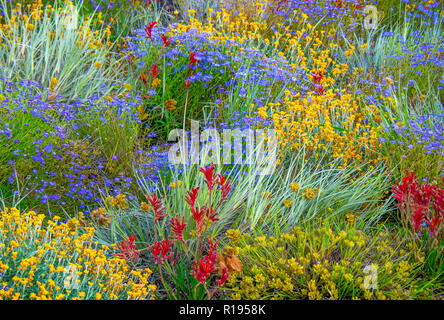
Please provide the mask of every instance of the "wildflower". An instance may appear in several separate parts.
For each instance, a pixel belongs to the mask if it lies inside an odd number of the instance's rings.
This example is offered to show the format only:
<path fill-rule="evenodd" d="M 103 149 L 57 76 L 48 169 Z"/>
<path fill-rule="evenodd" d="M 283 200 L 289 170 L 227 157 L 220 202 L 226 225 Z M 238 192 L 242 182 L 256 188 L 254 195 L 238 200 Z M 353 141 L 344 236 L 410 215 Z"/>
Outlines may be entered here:
<path fill-rule="evenodd" d="M 315 192 L 310 188 L 306 188 L 304 194 L 305 198 L 310 199 L 314 198 L 315 196 Z"/>
<path fill-rule="evenodd" d="M 290 200 L 284 200 L 283 203 L 284 206 L 288 208 L 290 208 L 293 204 L 294 203 Z"/>
<path fill-rule="evenodd" d="M 299 189 L 299 185 L 295 182 L 294 182 L 290 184 L 290 188 L 296 193 L 297 193 Z"/>
<path fill-rule="evenodd" d="M 168 47 L 170 44 L 170 40 L 163 34 L 161 34 L 161 36 L 163 43 L 164 47 Z"/>
<path fill-rule="evenodd" d="M 146 202 L 142 202 L 141 204 L 141 208 L 142 212 L 146 213 L 147 212 L 150 210 L 151 210 L 151 208 Z"/>
<path fill-rule="evenodd" d="M 190 55 L 189 61 L 190 60 L 189 64 L 189 68 L 197 62 L 200 61 L 196 59 L 196 52 L 191 52 Z"/>
<path fill-rule="evenodd" d="M 147 80 L 148 72 L 144 73 L 141 72 L 139 76 L 139 79 L 142 80 L 145 85 L 147 85 Z"/>
<path fill-rule="evenodd" d="M 176 109 L 175 105 L 177 104 L 177 101 L 173 99 L 170 99 L 165 102 L 165 106 L 167 110 L 172 111 Z"/>
<path fill-rule="evenodd" d="M 150 25 L 145 25 L 144 27 L 146 39 L 148 39 L 152 40 L 152 30 L 157 24 L 157 22 L 156 21 L 152 21 L 148 24 Z"/>
<path fill-rule="evenodd" d="M 168 240 L 164 240 L 160 241 L 156 241 L 152 246 L 148 245 L 147 246 L 151 249 L 153 256 L 155 259 L 157 263 L 161 263 L 166 260 L 172 256 L 172 251 L 170 254 L 170 250 L 171 248 L 173 243 Z"/>
<path fill-rule="evenodd" d="M 151 196 L 147 195 L 147 199 L 148 201 L 151 205 L 154 211 L 154 216 L 155 216 L 154 220 L 154 224 L 156 224 L 156 222 L 162 219 L 166 216 L 166 213 L 164 213 L 165 209 L 161 200 L 163 199 L 163 197 L 157 198 L 157 196 L 155 193 Z"/>
<path fill-rule="evenodd" d="M 206 213 L 207 213 L 207 209 L 206 206 L 204 206 L 199 209 L 199 207 L 191 208 L 192 216 L 195 221 L 196 225 L 197 233 L 199 235 L 202 233 L 203 229 L 203 224 L 204 220 L 203 219 Z"/>
<path fill-rule="evenodd" d="M 186 80 L 185 83 L 187 90 L 189 89 L 190 85 L 190 80 Z"/>
<path fill-rule="evenodd" d="M 100 69 L 102 66 L 100 62 L 98 61 L 97 60 L 94 64 L 94 66 L 98 69 Z"/>
<path fill-rule="evenodd" d="M 346 215 L 346 219 L 349 224 L 353 224 L 355 221 L 355 215 L 351 214 L 353 213 L 349 213 L 347 214 Z"/>
<path fill-rule="evenodd" d="M 426 217 L 426 222 L 428 225 L 430 229 L 432 237 L 436 237 L 436 227 L 437 227 L 439 223 L 441 218 L 440 215 L 435 215 L 431 221 L 427 218 Z"/>
<path fill-rule="evenodd" d="M 228 269 L 224 268 L 222 270 L 221 277 L 218 282 L 217 285 L 217 286 L 221 287 L 226 281 L 228 278 L 230 274 L 227 270 Z"/>
<path fill-rule="evenodd" d="M 208 238 L 209 246 L 208 254 L 199 260 L 199 263 L 193 261 L 194 265 L 192 268 L 192 274 L 201 284 L 205 286 L 207 279 L 210 275 L 216 268 L 217 258 L 217 254 L 216 247 L 219 241 L 218 239 L 214 244 L 212 238 Z"/>
<path fill-rule="evenodd" d="M 183 216 L 181 220 L 180 223 L 178 217 L 179 217 L 178 213 L 175 217 L 170 220 L 170 224 L 171 230 L 173 234 L 172 239 L 175 241 L 180 241 L 184 243 L 185 243 L 185 241 L 183 237 L 183 230 L 185 229 L 186 225 L 186 223 L 184 223 L 184 218 Z"/>
<path fill-rule="evenodd" d="M 134 241 L 137 235 L 132 235 L 134 236 L 130 236 L 119 244 L 117 244 L 118 249 L 119 247 L 120 253 L 117 255 L 121 258 L 123 258 L 126 260 L 134 263 L 139 259 L 140 253 L 136 248 L 135 242 Z"/>
<path fill-rule="evenodd" d="M 411 218 L 412 223 L 414 228 L 415 233 L 418 233 L 421 227 L 424 222 L 424 215 L 423 210 L 424 208 L 420 206 L 419 206 L 415 208 L 414 213 Z"/>
<path fill-rule="evenodd" d="M 109 225 L 111 218 L 112 217 L 107 216 L 106 212 L 104 208 L 101 208 L 94 210 L 91 212 L 91 216 L 100 224 L 107 225 Z"/>
<path fill-rule="evenodd" d="M 210 166 L 205 168 L 200 168 L 199 171 L 205 174 L 205 182 L 210 192 L 213 190 L 215 184 L 214 177 L 214 172 L 215 166 L 213 165 Z"/>
<path fill-rule="evenodd" d="M 160 79 L 156 78 L 154 78 L 151 83 L 151 85 L 155 88 L 156 88 L 160 85 L 161 81 Z"/>
<path fill-rule="evenodd" d="M 230 239 L 233 243 L 233 244 L 237 244 L 241 239 L 242 238 L 241 233 L 238 229 L 228 229 L 225 234 L 229 240 Z"/>
<path fill-rule="evenodd" d="M 222 174 L 218 174 L 218 180 L 215 181 L 216 184 L 218 184 L 221 191 L 221 198 L 218 205 L 219 206 L 224 202 L 226 201 L 228 195 L 232 188 L 232 185 L 230 184 L 230 180 L 226 180 L 226 179 Z"/>
<path fill-rule="evenodd" d="M 127 200 L 123 194 L 120 194 L 115 197 L 116 198 L 111 199 L 111 203 L 115 208 L 124 210 L 128 208 L 128 202 Z"/>
<path fill-rule="evenodd" d="M 55 86 L 58 84 L 58 80 L 56 78 L 52 77 L 51 77 L 49 89 L 50 91 L 54 91 Z"/>
<path fill-rule="evenodd" d="M 149 69 L 151 77 L 154 79 L 160 72 L 160 69 L 156 66 L 158 65 L 153 64 L 151 69 Z"/>
<path fill-rule="evenodd" d="M 195 187 L 197 188 L 193 188 L 191 191 L 187 191 L 187 195 L 185 197 L 185 201 L 189 204 L 190 208 L 194 208 L 195 206 L 195 202 L 197 197 L 197 193 L 199 189 L 199 187 Z"/>

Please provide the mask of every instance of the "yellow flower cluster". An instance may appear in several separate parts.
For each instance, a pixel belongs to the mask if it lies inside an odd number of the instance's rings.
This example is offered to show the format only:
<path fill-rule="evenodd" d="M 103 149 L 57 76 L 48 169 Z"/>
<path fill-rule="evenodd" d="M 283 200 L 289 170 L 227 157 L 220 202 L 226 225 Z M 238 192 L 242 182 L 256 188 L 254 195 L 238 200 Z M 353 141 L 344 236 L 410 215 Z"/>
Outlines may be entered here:
<path fill-rule="evenodd" d="M 129 206 L 128 201 L 125 196 L 124 194 L 120 194 L 115 197 L 109 196 L 105 199 L 105 204 L 110 205 L 117 209 L 125 210 L 128 209 Z"/>
<path fill-rule="evenodd" d="M 151 272 L 148 268 L 141 270 L 131 270 L 124 259 L 116 257 L 110 248 L 93 241 L 94 228 L 85 227 L 82 233 L 71 231 L 68 225 L 59 221 L 59 217 L 55 216 L 52 220 L 44 221 L 44 215 L 39 215 L 32 211 L 23 214 L 18 209 L 13 208 L 0 212 L 0 274 L 2 275 L 0 285 L 0 299 L 35 299 L 39 300 L 62 299 L 150 299 L 156 287 L 148 282 L 148 278 Z"/>
<path fill-rule="evenodd" d="M 376 157 L 379 145 L 378 138 L 378 131 L 367 118 L 368 114 L 376 113 L 376 106 L 370 105 L 365 109 L 360 107 L 352 95 L 343 91 L 341 96 L 329 90 L 323 95 L 310 94 L 306 99 L 287 90 L 282 103 L 269 103 L 269 109 L 272 114 L 271 118 L 276 129 L 281 152 L 287 150 L 298 151 L 302 148 L 319 158 L 322 153 L 329 150 L 333 158 L 342 158 L 343 166 L 355 160 L 356 164 L 365 160 L 380 159 Z"/>
<path fill-rule="evenodd" d="M 15 4 L 16 8 L 12 9 L 12 15 L 6 20 L 0 18 L 0 30 L 3 35 L 0 39 L 0 44 L 5 47 L 11 39 L 17 38 L 17 34 L 19 34 L 22 42 L 32 32 L 38 32 L 39 26 L 53 25 L 55 21 L 59 21 L 63 28 L 56 27 L 47 34 L 51 39 L 63 37 L 67 27 L 67 22 L 74 21 L 72 14 L 75 8 L 72 2 L 66 0 L 66 5 L 56 8 L 49 4 L 43 5 L 41 0 L 33 2 L 25 7 L 18 3 Z M 87 46 L 91 49 L 96 48 L 100 48 L 106 45 L 113 46 L 110 40 L 111 32 L 111 27 L 109 24 L 105 27 L 92 31 L 91 27 L 96 27 L 97 21 L 104 23 L 102 19 L 102 13 L 99 12 L 93 24 L 91 21 L 85 21 L 78 26 L 77 33 L 78 40 L 75 45 L 82 46 Z M 101 63 L 96 62 L 96 67 Z"/>
<path fill-rule="evenodd" d="M 233 250 L 237 253 L 244 266 L 243 271 L 229 278 L 227 286 L 233 293 L 230 298 L 237 299 L 394 299 L 411 297 L 418 294 L 413 285 L 416 262 L 409 262 L 410 256 L 388 241 L 390 237 L 387 232 L 381 231 L 370 236 L 350 226 L 345 230 L 337 232 L 326 226 L 303 229 L 297 226 L 287 233 L 283 233 L 278 236 L 261 236 L 253 237 L 249 234 L 244 234 L 233 243 Z M 377 276 L 368 271 L 369 267 Z"/>

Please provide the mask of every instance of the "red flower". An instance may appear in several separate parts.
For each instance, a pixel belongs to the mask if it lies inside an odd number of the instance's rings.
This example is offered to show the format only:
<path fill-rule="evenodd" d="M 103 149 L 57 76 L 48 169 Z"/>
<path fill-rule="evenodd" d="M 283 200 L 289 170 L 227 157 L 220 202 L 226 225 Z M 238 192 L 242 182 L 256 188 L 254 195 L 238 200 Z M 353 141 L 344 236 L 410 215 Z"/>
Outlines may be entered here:
<path fill-rule="evenodd" d="M 199 264 L 194 261 L 194 265 L 192 268 L 192 274 L 196 279 L 198 281 L 203 285 L 205 286 L 207 278 L 208 278 L 211 273 L 212 272 L 213 272 L 215 268 L 215 264 L 212 263 L 208 256 L 205 256 L 199 260 Z"/>
<path fill-rule="evenodd" d="M 204 168 L 199 168 L 200 172 L 204 173 L 205 177 L 205 182 L 210 192 L 213 190 L 215 184 L 214 177 L 214 173 L 215 167 L 213 164 L 212 166 Z"/>
<path fill-rule="evenodd" d="M 185 83 L 187 89 L 189 89 L 190 85 L 190 80 L 186 80 Z"/>
<path fill-rule="evenodd" d="M 436 228 L 438 225 L 440 221 L 441 217 L 439 215 L 435 215 L 433 219 L 431 221 L 427 218 L 426 217 L 426 221 L 429 226 L 431 233 L 432 236 L 435 237 L 436 237 Z"/>
<path fill-rule="evenodd" d="M 145 34 L 146 38 L 147 39 L 151 39 L 152 41 L 152 30 L 157 23 L 156 21 L 152 21 L 148 24 L 150 25 L 145 25 L 144 27 L 146 35 Z"/>
<path fill-rule="evenodd" d="M 160 72 L 160 69 L 156 66 L 158 65 L 153 64 L 151 69 L 149 69 L 151 77 L 154 79 Z"/>
<path fill-rule="evenodd" d="M 200 60 L 197 60 L 196 57 L 196 53 L 195 51 L 190 53 L 190 59 L 189 57 L 190 61 L 189 66 L 190 67 L 194 64 Z"/>
<path fill-rule="evenodd" d="M 211 237 L 208 241 L 210 248 L 207 255 L 200 259 L 198 264 L 195 260 L 192 269 L 192 274 L 201 284 L 205 286 L 207 279 L 214 270 L 217 262 L 217 254 L 216 247 L 219 241 L 218 239 L 214 244 Z"/>
<path fill-rule="evenodd" d="M 163 41 L 164 47 L 168 47 L 170 43 L 170 40 L 163 34 L 161 34 L 161 37 Z"/>
<path fill-rule="evenodd" d="M 402 179 L 401 183 L 396 180 L 397 185 L 393 187 L 392 188 L 393 196 L 398 202 L 399 206 L 401 206 L 407 199 L 408 201 L 409 191 L 409 187 L 416 179 L 414 172 L 409 173 L 409 171 L 406 171 L 406 176 Z"/>
<path fill-rule="evenodd" d="M 170 253 L 169 253 L 171 249 L 173 243 L 168 240 L 161 240 L 163 241 L 158 241 L 154 242 L 153 246 L 146 245 L 151 249 L 154 258 L 155 258 L 156 262 L 162 262 L 166 260 L 172 256 L 172 252 Z"/>
<path fill-rule="evenodd" d="M 226 179 L 222 174 L 218 174 L 218 180 L 215 181 L 215 183 L 219 185 L 219 189 L 221 190 L 221 198 L 219 202 L 218 207 L 224 202 L 227 200 L 227 197 L 232 188 L 232 185 L 230 184 L 230 180 L 226 180 Z"/>
<path fill-rule="evenodd" d="M 218 284 L 219 288 L 221 286 L 225 283 L 229 276 L 229 274 L 226 267 L 225 266 L 222 270 L 222 274 L 220 279 L 219 279 Z"/>
<path fill-rule="evenodd" d="M 157 198 L 157 196 L 156 194 L 150 195 L 152 196 L 147 195 L 147 199 L 150 203 L 154 211 L 155 218 L 154 219 L 154 224 L 156 224 L 156 222 L 164 218 L 167 215 L 163 212 L 165 211 L 165 207 L 163 207 L 163 204 L 161 200 L 163 199 L 163 197 Z"/>
<path fill-rule="evenodd" d="M 148 72 L 144 73 L 141 72 L 139 78 L 140 79 L 143 81 L 145 85 L 147 84 L 147 80 Z"/>
<path fill-rule="evenodd" d="M 415 208 L 414 213 L 411 218 L 413 225 L 413 226 L 415 233 L 419 232 L 419 231 L 421 227 L 424 222 L 424 215 L 423 210 L 424 208 L 420 206 L 419 206 Z"/>
<path fill-rule="evenodd" d="M 216 217 L 218 213 L 214 213 L 214 210 L 212 208 L 208 208 L 206 214 L 207 217 L 210 221 L 214 222 L 220 220 L 217 218 Z"/>
<path fill-rule="evenodd" d="M 140 253 L 136 248 L 134 241 L 137 235 L 132 235 L 134 236 L 130 236 L 125 240 L 120 243 L 120 246 L 118 242 L 117 245 L 118 249 L 119 247 L 120 253 L 116 255 L 118 256 L 134 263 L 135 262 L 139 259 Z"/>
<path fill-rule="evenodd" d="M 193 209 L 195 205 L 196 200 L 199 187 L 195 187 L 197 188 L 193 188 L 191 191 L 187 191 L 187 195 L 185 196 L 185 200 L 189 205 L 191 209 Z"/>
<path fill-rule="evenodd" d="M 170 221 L 170 224 L 171 230 L 173 234 L 172 239 L 175 241 L 180 241 L 185 242 L 183 236 L 183 230 L 185 229 L 186 225 L 186 223 L 184 223 L 184 218 L 183 216 L 181 221 L 180 223 L 178 217 L 179 217 L 178 213 L 174 219 L 173 217 Z"/>
<path fill-rule="evenodd" d="M 434 192 L 433 196 L 434 198 L 433 207 L 435 211 L 435 213 L 441 215 L 443 218 L 444 216 L 444 189 L 439 189 L 441 188 L 437 185 L 435 185 L 434 188 Z"/>
<path fill-rule="evenodd" d="M 318 94 L 322 94 L 325 92 L 325 88 L 322 86 L 321 85 L 322 77 L 323 79 L 324 75 L 322 71 L 316 71 L 314 72 L 313 73 L 313 82 L 315 86 L 315 92 Z"/>
<path fill-rule="evenodd" d="M 196 228 L 199 235 L 201 234 L 202 230 L 203 222 L 203 218 L 206 213 L 207 213 L 207 209 L 206 206 L 203 206 L 203 207 L 199 209 L 198 207 L 194 208 L 194 207 L 191 208 L 192 216 L 196 223 Z"/>

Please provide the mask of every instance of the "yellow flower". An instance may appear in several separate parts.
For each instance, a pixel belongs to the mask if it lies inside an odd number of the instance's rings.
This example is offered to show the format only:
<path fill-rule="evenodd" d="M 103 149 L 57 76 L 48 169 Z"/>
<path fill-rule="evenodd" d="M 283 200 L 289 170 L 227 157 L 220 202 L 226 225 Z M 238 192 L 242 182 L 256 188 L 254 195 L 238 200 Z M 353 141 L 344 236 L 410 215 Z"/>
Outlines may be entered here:
<path fill-rule="evenodd" d="M 288 208 L 290 208 L 293 204 L 294 203 L 290 200 L 284 200 L 283 203 L 284 206 Z"/>
<path fill-rule="evenodd" d="M 171 111 L 176 109 L 175 105 L 177 104 L 177 101 L 173 99 L 170 99 L 165 102 L 165 106 L 167 110 Z"/>
<path fill-rule="evenodd" d="M 94 66 L 98 69 L 100 69 L 102 66 L 100 62 L 98 61 L 97 60 L 94 64 Z"/>
<path fill-rule="evenodd" d="M 290 184 L 290 188 L 296 193 L 297 193 L 299 189 L 299 185 L 295 182 L 294 182 Z"/>
<path fill-rule="evenodd" d="M 355 221 L 355 215 L 351 214 L 353 213 L 349 213 L 347 214 L 346 215 L 346 219 L 349 224 L 353 224 Z"/>
<path fill-rule="evenodd" d="M 160 79 L 156 78 L 155 77 L 152 81 L 151 85 L 155 88 L 156 88 L 160 85 L 161 81 Z"/>
<path fill-rule="evenodd" d="M 151 206 L 145 202 L 142 202 L 141 204 L 141 208 L 142 212 L 146 213 L 147 212 L 151 210 Z"/>
<path fill-rule="evenodd" d="M 58 84 L 58 80 L 56 78 L 52 77 L 51 77 L 49 89 L 50 91 L 54 91 L 55 86 Z"/>
<path fill-rule="evenodd" d="M 306 188 L 304 192 L 304 194 L 305 198 L 310 199 L 314 198 L 315 196 L 315 192 L 310 188 Z"/>

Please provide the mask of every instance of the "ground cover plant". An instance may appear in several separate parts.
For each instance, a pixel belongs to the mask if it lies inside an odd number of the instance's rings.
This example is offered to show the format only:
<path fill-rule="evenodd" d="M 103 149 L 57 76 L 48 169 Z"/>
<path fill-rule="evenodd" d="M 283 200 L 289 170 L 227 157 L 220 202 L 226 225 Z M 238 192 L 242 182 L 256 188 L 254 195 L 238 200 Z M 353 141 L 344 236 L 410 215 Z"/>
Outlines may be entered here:
<path fill-rule="evenodd" d="M 443 11 L 439 1 L 291 0 L 193 0 L 119 1 L 97 0 L 52 1 L 0 0 L 0 299 L 75 299 L 94 300 L 151 299 L 164 300 L 289 299 L 444 299 L 444 109 L 442 103 L 444 83 Z"/>

